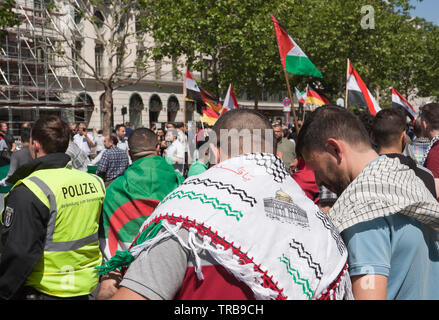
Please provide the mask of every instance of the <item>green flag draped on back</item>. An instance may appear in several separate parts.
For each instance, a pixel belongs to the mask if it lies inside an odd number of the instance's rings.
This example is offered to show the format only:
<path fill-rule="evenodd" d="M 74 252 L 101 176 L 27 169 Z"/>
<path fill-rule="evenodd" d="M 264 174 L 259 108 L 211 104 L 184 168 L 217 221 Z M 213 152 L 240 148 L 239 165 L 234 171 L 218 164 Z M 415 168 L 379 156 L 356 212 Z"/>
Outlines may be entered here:
<path fill-rule="evenodd" d="M 139 159 L 133 163 L 126 171 L 123 176 L 118 177 L 107 189 L 106 196 L 103 205 L 103 229 L 101 232 L 101 249 L 104 255 L 104 259 L 107 260 L 113 256 L 117 250 L 123 250 L 128 249 L 138 232 L 140 227 L 146 219 L 154 210 L 160 201 L 182 183 L 183 178 L 172 166 L 167 163 L 165 159 L 159 156 L 152 156 Z"/>

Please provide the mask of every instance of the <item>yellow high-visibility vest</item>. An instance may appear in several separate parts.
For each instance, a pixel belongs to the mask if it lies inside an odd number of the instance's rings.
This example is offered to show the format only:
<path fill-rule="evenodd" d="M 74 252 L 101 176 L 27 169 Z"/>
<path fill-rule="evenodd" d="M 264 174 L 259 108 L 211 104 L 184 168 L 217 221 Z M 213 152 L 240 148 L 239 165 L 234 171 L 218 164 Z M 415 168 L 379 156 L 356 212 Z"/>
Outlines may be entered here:
<path fill-rule="evenodd" d="M 26 281 L 26 286 L 30 286 L 40 292 L 57 297 L 72 297 L 86 295 L 92 292 L 98 284 L 98 276 L 94 268 L 102 264 L 102 256 L 99 246 L 98 233 L 99 223 L 105 192 L 105 185 L 100 177 L 74 169 L 62 168 L 38 170 L 26 178 L 16 183 L 13 188 L 22 183 L 32 191 L 40 201 L 49 208 L 50 214 L 45 242 L 43 255 Z"/>

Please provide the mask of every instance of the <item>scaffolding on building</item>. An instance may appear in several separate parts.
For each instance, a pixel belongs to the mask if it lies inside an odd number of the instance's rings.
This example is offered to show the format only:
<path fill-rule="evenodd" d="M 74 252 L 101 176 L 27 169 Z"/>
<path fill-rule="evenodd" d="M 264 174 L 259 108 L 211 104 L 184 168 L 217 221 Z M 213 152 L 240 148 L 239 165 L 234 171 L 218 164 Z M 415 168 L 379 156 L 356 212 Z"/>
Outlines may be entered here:
<path fill-rule="evenodd" d="M 8 33 L 4 38 L 0 46 L 0 121 L 7 122 L 11 135 L 19 136 L 21 124 L 25 122 L 33 122 L 43 115 L 48 114 L 58 114 L 68 122 L 87 122 L 91 113 L 90 107 L 93 107 L 87 99 L 86 87 L 72 64 L 65 60 L 61 55 L 57 54 L 57 46 L 60 42 L 61 38 L 52 21 L 52 17 L 61 18 L 70 14 L 49 11 L 46 0 L 16 0 L 15 10 L 19 23 L 14 27 L 6 29 Z M 75 96 L 78 91 L 83 93 Z"/>

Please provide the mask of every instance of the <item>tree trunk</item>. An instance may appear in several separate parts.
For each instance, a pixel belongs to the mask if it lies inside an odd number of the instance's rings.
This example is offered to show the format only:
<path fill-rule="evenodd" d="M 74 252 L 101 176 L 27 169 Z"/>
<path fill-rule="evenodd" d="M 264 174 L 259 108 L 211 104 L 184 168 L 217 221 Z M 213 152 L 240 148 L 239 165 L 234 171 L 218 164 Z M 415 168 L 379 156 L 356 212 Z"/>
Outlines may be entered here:
<path fill-rule="evenodd" d="M 258 106 L 259 102 L 260 94 L 262 90 L 259 86 L 256 86 L 255 90 L 254 105 L 254 110 L 256 111 L 258 110 Z"/>
<path fill-rule="evenodd" d="M 109 86 L 105 86 L 104 98 L 102 102 L 103 104 L 102 108 L 104 121 L 103 122 L 103 134 L 106 135 L 110 134 L 110 130 L 112 125 L 111 121 L 112 119 L 113 97 L 112 95 L 113 89 Z"/>
<path fill-rule="evenodd" d="M 375 89 L 376 96 L 376 100 L 379 106 L 380 102 L 380 97 L 381 99 L 380 94 L 380 89 L 378 88 Z"/>
<path fill-rule="evenodd" d="M 258 110 L 258 106 L 259 98 L 258 95 L 256 98 L 255 96 L 254 103 L 254 110 L 257 111 Z"/>

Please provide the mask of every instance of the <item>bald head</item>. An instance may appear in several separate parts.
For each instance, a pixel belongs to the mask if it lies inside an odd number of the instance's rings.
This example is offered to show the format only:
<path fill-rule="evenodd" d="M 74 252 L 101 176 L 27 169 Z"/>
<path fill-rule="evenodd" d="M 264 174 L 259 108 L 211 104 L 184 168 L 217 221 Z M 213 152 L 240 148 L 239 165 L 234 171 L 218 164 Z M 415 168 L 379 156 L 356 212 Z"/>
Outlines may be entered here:
<path fill-rule="evenodd" d="M 216 137 L 216 146 L 221 150 L 221 160 L 243 154 L 253 152 L 259 152 L 276 153 L 276 146 L 273 134 L 273 129 L 269 120 L 263 115 L 253 110 L 241 109 L 235 109 L 227 112 L 218 119 L 212 129 Z"/>

